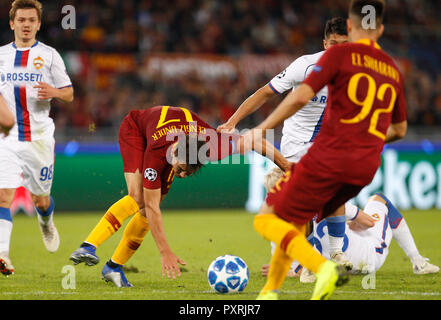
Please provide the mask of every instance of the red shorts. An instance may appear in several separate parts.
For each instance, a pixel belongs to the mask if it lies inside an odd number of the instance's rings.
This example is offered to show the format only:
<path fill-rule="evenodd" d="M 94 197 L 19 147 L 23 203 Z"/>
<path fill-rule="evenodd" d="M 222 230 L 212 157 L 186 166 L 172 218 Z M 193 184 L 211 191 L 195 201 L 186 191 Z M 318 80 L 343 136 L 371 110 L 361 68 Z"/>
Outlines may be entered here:
<path fill-rule="evenodd" d="M 268 195 L 266 201 L 267 205 L 274 206 L 275 211 L 278 216 L 287 221 L 302 225 L 308 222 L 317 216 L 317 222 L 336 211 L 342 205 L 357 195 L 364 186 L 354 185 L 341 182 L 325 177 L 318 171 L 307 170 L 301 161 L 299 163 L 293 166 L 290 173 L 286 173 L 279 184 L 279 188 L 274 188 Z"/>
<path fill-rule="evenodd" d="M 119 139 L 120 151 L 123 161 L 123 171 L 133 173 L 138 169 L 141 174 L 143 171 L 143 163 L 144 155 L 146 148 L 146 140 L 141 133 L 138 127 L 132 117 L 130 112 L 124 119 L 120 127 L 119 134 Z"/>

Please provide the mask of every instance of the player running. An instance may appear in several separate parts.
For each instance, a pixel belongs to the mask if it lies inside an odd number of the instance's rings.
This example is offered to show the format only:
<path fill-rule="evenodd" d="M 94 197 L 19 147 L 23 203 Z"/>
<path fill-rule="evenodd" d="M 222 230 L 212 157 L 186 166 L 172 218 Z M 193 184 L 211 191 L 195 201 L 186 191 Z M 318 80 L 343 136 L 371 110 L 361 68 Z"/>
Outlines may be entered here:
<path fill-rule="evenodd" d="M 390 201 L 386 196 L 378 193 L 371 197 L 364 208 L 364 211 L 358 210 L 354 212 L 350 209 L 345 211 L 348 225 L 345 232 L 343 250 L 346 256 L 353 264 L 352 273 L 372 273 L 378 271 L 384 263 L 388 255 L 392 238 L 396 241 L 410 260 L 413 272 L 417 275 L 439 273 L 439 267 L 429 263 L 427 258 L 421 256 L 406 221 L 400 212 Z M 331 258 L 331 251 L 327 235 L 328 227 L 325 219 L 318 223 L 314 222 L 307 239 L 325 258 Z M 294 261 L 288 276 L 300 276 L 300 282 L 315 282 L 314 274 Z M 283 172 L 274 167 L 265 178 L 265 186 L 269 192 L 277 181 L 283 176 Z M 268 274 L 269 265 L 264 265 L 261 270 L 264 277 Z"/>
<path fill-rule="evenodd" d="M 267 129 L 272 129 L 294 114 L 310 101 L 321 88 L 328 84 L 329 97 L 320 132 L 304 157 L 286 173 L 269 194 L 254 222 L 255 230 L 265 238 L 276 243 L 277 247 L 272 257 L 267 281 L 257 299 L 275 299 L 293 260 L 297 261 L 317 276 L 312 299 L 328 299 L 337 286 L 344 284 L 348 279 L 341 267 L 320 255 L 305 239 L 306 224 L 316 216 L 319 222 L 339 209 L 371 182 L 381 162 L 381 153 L 386 142 L 392 142 L 405 136 L 407 128 L 406 107 L 402 77 L 392 58 L 381 49 L 377 42 L 384 30 L 382 22 L 385 9 L 384 0 L 352 0 L 350 6 L 347 24 L 350 43 L 342 44 L 327 49 L 304 82 L 294 91 L 289 94 L 269 117 L 253 130 L 245 135 L 245 140 L 252 140 L 254 135 L 263 135 Z M 364 11 L 365 5 L 373 9 L 375 17 L 367 26 Z"/>
<path fill-rule="evenodd" d="M 297 163 L 306 152 L 312 144 L 320 129 L 328 97 L 328 89 L 326 85 L 298 112 L 284 121 L 281 143 L 281 152 L 288 161 Z M 226 123 L 219 126 L 218 131 L 232 132 L 241 120 L 259 108 L 269 99 L 290 89 L 295 90 L 306 78 L 325 51 L 299 57 L 283 71 L 272 79 L 269 83 L 259 89 L 242 103 L 237 110 Z M 351 270 L 352 264 L 344 255 L 342 251 L 345 227 L 345 220 L 343 216 L 330 216 L 326 218 L 330 228 L 328 237 L 331 248 L 331 259 Z M 346 20 L 338 16 L 327 21 L 325 27 L 323 45 L 325 50 L 335 45 L 348 42 Z M 354 205 L 351 209 L 356 210 Z"/>
<path fill-rule="evenodd" d="M 94 265 L 100 262 L 95 250 L 118 230 L 126 219 L 133 216 L 124 231 L 123 237 L 110 260 L 106 263 L 102 271 L 103 279 L 113 282 L 117 287 L 132 287 L 123 272 L 122 267 L 136 251 L 141 244 L 146 234 L 150 230 L 161 255 L 162 273 L 174 278 L 181 275 L 178 264 L 185 265 L 185 262 L 172 251 L 167 240 L 163 225 L 160 204 L 168 192 L 175 176 L 182 178 L 192 175 L 202 167 L 205 162 L 224 158 L 235 153 L 242 153 L 245 149 L 242 137 L 236 134 L 220 134 L 192 112 L 184 108 L 158 106 L 143 110 L 131 111 L 124 119 L 119 130 L 119 143 L 124 166 L 123 168 L 129 194 L 112 205 L 104 216 L 77 250 L 69 258 L 76 264 L 83 262 L 88 265 Z M 290 164 L 275 148 L 264 140 L 252 142 L 254 150 L 272 159 L 282 169 L 290 168 Z"/>
<path fill-rule="evenodd" d="M 12 4 L 9 15 L 10 19 L 10 26 L 14 33 L 15 41 L 0 48 L 0 90 L 9 108 L 15 116 L 16 122 L 8 137 L 0 140 L 0 216 L 0 263 L 2 267 L 2 273 L 8 275 L 14 271 L 9 258 L 9 250 L 12 222 L 10 207 L 14 197 L 15 189 L 22 185 L 31 192 L 33 202 L 36 208 L 39 223 L 46 249 L 51 252 L 57 251 L 59 244 L 59 236 L 53 221 L 54 201 L 50 195 L 54 171 L 54 122 L 49 116 L 51 98 L 56 98 L 64 102 L 73 102 L 73 89 L 62 58 L 56 50 L 36 40 L 36 35 L 41 26 L 42 6 L 40 2 L 35 0 L 15 0 Z"/>

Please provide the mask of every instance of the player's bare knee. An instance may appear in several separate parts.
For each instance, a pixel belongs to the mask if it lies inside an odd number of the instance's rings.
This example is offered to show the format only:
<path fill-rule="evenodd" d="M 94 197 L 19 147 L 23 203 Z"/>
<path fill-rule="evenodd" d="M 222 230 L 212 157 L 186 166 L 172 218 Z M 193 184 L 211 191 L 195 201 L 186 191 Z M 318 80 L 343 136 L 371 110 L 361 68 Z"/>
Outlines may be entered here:
<path fill-rule="evenodd" d="M 139 191 L 133 191 L 129 190 L 128 195 L 135 200 L 135 201 L 140 209 L 144 208 L 145 207 L 144 204 L 143 193 Z"/>
<path fill-rule="evenodd" d="M 0 189 L 0 207 L 7 208 L 9 208 L 11 205 L 13 201 L 15 193 L 15 189 Z"/>

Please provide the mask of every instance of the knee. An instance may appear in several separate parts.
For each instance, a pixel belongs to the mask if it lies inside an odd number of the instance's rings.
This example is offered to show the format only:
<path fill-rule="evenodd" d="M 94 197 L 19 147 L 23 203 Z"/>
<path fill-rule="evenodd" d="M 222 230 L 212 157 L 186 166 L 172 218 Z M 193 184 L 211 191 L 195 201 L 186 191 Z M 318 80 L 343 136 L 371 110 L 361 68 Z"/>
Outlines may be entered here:
<path fill-rule="evenodd" d="M 130 196 L 137 204 L 140 210 L 142 210 L 144 207 L 143 193 L 140 191 L 129 191 L 128 196 Z"/>

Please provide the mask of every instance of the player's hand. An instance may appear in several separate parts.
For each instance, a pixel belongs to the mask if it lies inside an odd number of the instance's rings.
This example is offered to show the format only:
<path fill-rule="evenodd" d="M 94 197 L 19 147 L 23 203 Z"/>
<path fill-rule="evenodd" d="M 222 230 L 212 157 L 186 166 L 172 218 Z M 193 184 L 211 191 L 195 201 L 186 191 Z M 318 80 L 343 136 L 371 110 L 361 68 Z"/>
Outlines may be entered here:
<path fill-rule="evenodd" d="M 373 217 L 361 210 L 360 210 L 358 214 L 354 220 L 352 221 L 356 223 L 361 230 L 370 228 L 374 226 L 376 221 Z"/>
<path fill-rule="evenodd" d="M 58 93 L 58 89 L 55 88 L 46 83 L 42 82 L 38 82 L 38 85 L 34 86 L 34 88 L 38 89 L 38 99 L 41 100 L 47 100 L 52 98 L 56 98 Z"/>
<path fill-rule="evenodd" d="M 176 279 L 176 276 L 180 277 L 181 276 L 181 272 L 178 263 L 182 265 L 186 265 L 187 264 L 172 252 L 170 250 L 169 252 L 165 252 L 161 257 L 162 269 L 162 274 L 163 276 L 167 275 L 168 278 L 171 278 Z"/>
<path fill-rule="evenodd" d="M 221 132 L 228 133 L 233 133 L 235 129 L 235 124 L 228 121 L 227 122 L 218 126 L 217 129 L 216 129 L 218 133 L 223 133 Z"/>

